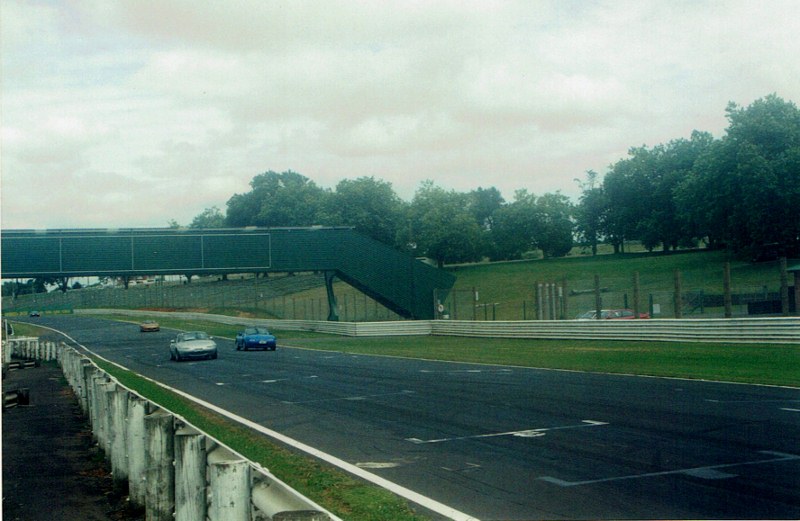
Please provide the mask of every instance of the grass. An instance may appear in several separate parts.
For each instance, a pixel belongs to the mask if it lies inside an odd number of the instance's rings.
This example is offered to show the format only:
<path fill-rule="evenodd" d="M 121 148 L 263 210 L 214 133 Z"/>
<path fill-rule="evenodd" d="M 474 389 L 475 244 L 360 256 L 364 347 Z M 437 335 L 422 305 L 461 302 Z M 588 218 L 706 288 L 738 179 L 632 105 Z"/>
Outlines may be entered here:
<path fill-rule="evenodd" d="M 394 356 L 449 361 L 529 367 L 697 379 L 771 385 L 800 386 L 800 345 L 630 341 L 580 340 L 490 339 L 440 336 L 376 337 L 354 338 L 313 332 L 274 330 L 280 345 L 360 354 Z M 161 318 L 162 327 L 205 330 L 214 336 L 232 339 L 240 328 L 208 321 L 190 321 Z"/>

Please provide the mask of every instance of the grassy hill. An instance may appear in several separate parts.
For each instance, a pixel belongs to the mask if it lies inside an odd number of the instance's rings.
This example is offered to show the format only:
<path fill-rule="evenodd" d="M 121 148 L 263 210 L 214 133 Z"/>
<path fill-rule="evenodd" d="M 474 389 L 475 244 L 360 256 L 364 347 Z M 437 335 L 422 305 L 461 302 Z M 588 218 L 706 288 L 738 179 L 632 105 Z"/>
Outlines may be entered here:
<path fill-rule="evenodd" d="M 455 288 L 462 291 L 475 287 L 479 294 L 479 303 L 498 304 L 495 308 L 498 318 L 519 319 L 523 301 L 533 307 L 534 287 L 537 282 L 566 283 L 566 293 L 578 293 L 569 297 L 569 309 L 576 314 L 581 310 L 594 308 L 594 277 L 599 275 L 604 307 L 623 307 L 626 293 L 628 297 L 628 307 L 632 306 L 634 273 L 639 272 L 641 304 L 646 307 L 651 296 L 662 305 L 662 315 L 671 314 L 676 270 L 680 273 L 682 292 L 703 292 L 707 294 L 723 294 L 724 262 L 731 262 L 732 293 L 763 293 L 765 287 L 772 292 L 780 291 L 779 262 L 752 263 L 729 259 L 724 252 L 702 250 L 668 254 L 630 253 L 502 263 L 482 264 L 452 268 L 457 277 Z M 719 310 L 703 310 L 714 313 Z"/>
<path fill-rule="evenodd" d="M 455 287 L 443 304 L 452 319 L 518 320 L 535 318 L 535 287 L 537 282 L 565 284 L 567 317 L 572 318 L 581 312 L 595 307 L 593 290 L 595 275 L 599 276 L 604 308 L 633 307 L 633 274 L 638 271 L 640 283 L 640 310 L 647 311 L 653 304 L 663 318 L 674 316 L 673 300 L 676 271 L 680 272 L 683 293 L 718 295 L 723 294 L 723 267 L 725 262 L 731 262 L 732 293 L 758 295 L 778 292 L 780 287 L 779 263 L 775 261 L 755 264 L 728 258 L 724 252 L 702 250 L 668 254 L 643 252 L 589 256 L 576 254 L 565 258 L 451 266 L 446 268 L 457 276 Z M 256 281 L 250 274 L 221 281 L 214 277 L 198 279 L 189 284 L 138 286 L 127 289 L 89 289 L 22 296 L 15 301 L 4 296 L 3 307 L 5 311 L 36 309 L 92 308 L 183 309 L 237 315 L 320 320 L 327 319 L 327 299 L 322 276 L 308 273 L 289 277 L 278 274 Z M 346 284 L 338 281 L 335 285 L 341 321 L 398 320 L 398 316 Z M 723 309 L 684 304 L 684 316 L 722 316 Z M 734 307 L 734 316 L 747 314 L 746 303 Z M 473 300 L 473 288 L 478 293 L 477 308 Z"/>

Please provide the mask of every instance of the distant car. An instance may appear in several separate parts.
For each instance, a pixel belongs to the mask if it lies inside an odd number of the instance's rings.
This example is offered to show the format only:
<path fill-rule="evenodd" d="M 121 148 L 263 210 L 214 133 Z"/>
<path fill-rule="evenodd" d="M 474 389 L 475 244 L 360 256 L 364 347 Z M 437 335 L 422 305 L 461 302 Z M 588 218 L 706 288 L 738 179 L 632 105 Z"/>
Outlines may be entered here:
<path fill-rule="evenodd" d="M 170 359 L 176 361 L 191 359 L 216 359 L 218 355 L 216 342 L 206 332 L 200 331 L 179 333 L 176 338 L 171 341 L 170 346 Z"/>
<path fill-rule="evenodd" d="M 259 349 L 266 350 L 276 350 L 277 345 L 275 336 L 270 333 L 266 327 L 246 327 L 243 332 L 237 333 L 235 343 L 237 350 Z"/>
<path fill-rule="evenodd" d="M 140 323 L 140 332 L 155 332 L 160 331 L 160 325 L 156 321 L 152 320 L 147 320 Z"/>
<path fill-rule="evenodd" d="M 635 313 L 629 309 L 602 309 L 600 319 L 603 320 L 631 320 L 636 318 Z M 593 320 L 597 319 L 597 315 L 596 310 L 590 310 L 578 315 L 577 320 Z M 641 319 L 649 319 L 650 317 L 649 313 L 639 313 L 638 318 Z"/>
<path fill-rule="evenodd" d="M 34 311 L 30 311 L 29 316 L 30 317 L 39 317 L 41 316 L 39 311 L 33 310 Z"/>

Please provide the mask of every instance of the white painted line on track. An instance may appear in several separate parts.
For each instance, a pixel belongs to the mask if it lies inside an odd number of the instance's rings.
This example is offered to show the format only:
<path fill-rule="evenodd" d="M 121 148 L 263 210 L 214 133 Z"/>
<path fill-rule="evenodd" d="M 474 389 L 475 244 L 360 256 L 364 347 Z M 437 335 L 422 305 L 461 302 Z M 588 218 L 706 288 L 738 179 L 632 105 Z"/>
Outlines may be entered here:
<path fill-rule="evenodd" d="M 366 395 L 359 395 L 346 397 L 318 399 L 302 401 L 282 401 L 282 403 L 290 405 L 295 405 L 315 403 L 341 401 L 360 401 L 372 398 L 377 398 L 391 396 L 403 396 L 415 394 L 415 391 L 405 390 L 399 392 L 385 393 Z"/>
<path fill-rule="evenodd" d="M 800 412 L 800 409 L 790 408 L 781 408 L 781 410 L 792 412 Z"/>
<path fill-rule="evenodd" d="M 383 488 L 407 500 L 454 521 L 480 521 L 479 519 L 458 510 L 379 476 L 343 460 L 247 419 L 208 402 L 199 399 L 189 394 L 147 377 L 140 375 L 139 376 L 190 400 L 219 414 L 296 449 L 375 485 Z M 65 333 L 47 326 L 39 326 L 58 333 L 64 336 L 85 351 L 107 362 L 125 370 L 129 369 L 115 362 L 109 360 L 95 353 Z"/>
<path fill-rule="evenodd" d="M 800 460 L 800 455 L 790 454 L 772 451 L 758 451 L 762 454 L 775 456 L 774 458 L 742 462 L 667 471 L 631 475 L 580 481 L 569 481 L 549 476 L 544 476 L 537 479 L 563 487 L 570 487 L 617 481 L 682 474 L 703 479 L 724 479 L 733 477 L 737 475 L 723 472 L 719 470 L 744 466 L 758 465 L 779 462 Z"/>
<path fill-rule="evenodd" d="M 572 429 L 608 425 L 608 423 L 591 420 L 583 420 L 581 424 L 564 426 L 513 431 L 465 436 L 425 440 L 417 438 L 406 438 L 407 441 L 417 444 L 430 444 L 465 440 L 507 436 L 530 438 L 545 436 L 547 431 Z"/>

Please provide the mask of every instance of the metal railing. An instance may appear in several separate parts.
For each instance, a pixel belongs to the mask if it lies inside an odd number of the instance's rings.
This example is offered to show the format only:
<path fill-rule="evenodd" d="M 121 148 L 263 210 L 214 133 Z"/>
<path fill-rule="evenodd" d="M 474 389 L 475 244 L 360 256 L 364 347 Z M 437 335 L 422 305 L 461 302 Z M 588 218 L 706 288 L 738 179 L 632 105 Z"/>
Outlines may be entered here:
<path fill-rule="evenodd" d="M 267 325 L 275 329 L 312 331 L 347 336 L 389 336 L 436 335 L 501 338 L 556 339 L 585 339 L 712 342 L 749 343 L 777 343 L 800 344 L 800 317 L 731 318 L 699 319 L 587 320 L 501 321 L 473 321 L 451 320 L 371 322 L 342 322 L 253 319 L 197 313 L 161 313 L 148 311 L 101 309 L 97 310 L 75 310 L 80 314 L 113 314 L 137 317 L 167 316 L 191 320 L 204 320 L 233 325 Z"/>

